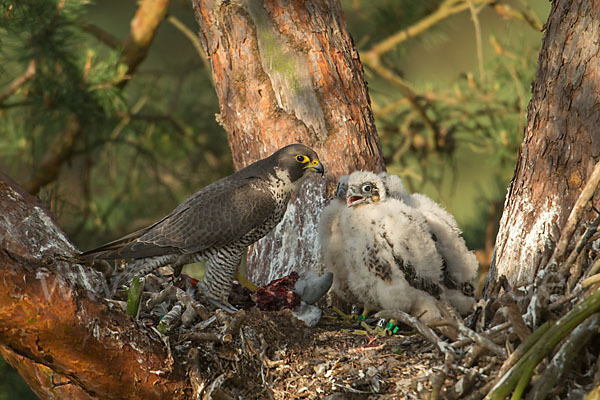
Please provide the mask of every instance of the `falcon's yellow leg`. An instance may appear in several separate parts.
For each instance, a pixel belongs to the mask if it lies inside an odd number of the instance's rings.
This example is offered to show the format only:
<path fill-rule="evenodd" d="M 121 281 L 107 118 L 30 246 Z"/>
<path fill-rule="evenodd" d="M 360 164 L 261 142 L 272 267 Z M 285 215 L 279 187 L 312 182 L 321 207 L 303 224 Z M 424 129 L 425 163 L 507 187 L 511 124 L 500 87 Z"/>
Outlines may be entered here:
<path fill-rule="evenodd" d="M 349 314 L 344 313 L 342 310 L 335 306 L 333 306 L 332 309 L 342 320 L 343 322 L 347 324 L 351 324 L 357 321 L 359 316 L 358 313 L 353 312 Z"/>
<path fill-rule="evenodd" d="M 373 310 L 368 307 L 365 305 L 361 314 L 358 318 L 359 321 L 362 321 L 366 319 Z"/>
<path fill-rule="evenodd" d="M 255 292 L 256 291 L 258 287 L 247 279 L 239 270 L 234 274 L 235 279 L 239 282 L 241 286 L 246 288 L 253 292 Z"/>

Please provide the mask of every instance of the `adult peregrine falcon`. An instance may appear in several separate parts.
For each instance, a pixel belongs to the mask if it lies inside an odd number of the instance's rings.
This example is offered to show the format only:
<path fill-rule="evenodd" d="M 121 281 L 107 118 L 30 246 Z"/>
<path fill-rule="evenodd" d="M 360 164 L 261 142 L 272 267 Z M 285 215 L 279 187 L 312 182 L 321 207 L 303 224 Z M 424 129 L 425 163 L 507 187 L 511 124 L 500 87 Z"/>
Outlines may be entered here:
<path fill-rule="evenodd" d="M 473 302 L 470 282 L 474 279 L 477 265 L 474 255 L 468 251 L 452 216 L 425 195 L 409 195 L 398 177 L 384 173 L 379 175 L 369 172 L 360 171 L 340 179 L 337 192 L 338 196 L 323 211 L 325 218 L 320 223 L 324 259 L 328 267 L 334 274 L 334 291 L 343 298 L 358 299 L 368 307 L 378 310 L 401 310 L 420 317 L 427 323 L 441 317 L 436 305 L 438 299 L 447 301 L 464 314 L 469 311 Z"/>
<path fill-rule="evenodd" d="M 229 176 L 210 184 L 193 195 L 156 223 L 96 249 L 85 252 L 81 255 L 88 260 L 101 259 L 134 259 L 117 279 L 113 287 L 129 280 L 136 275 L 145 275 L 167 264 L 180 269 L 183 265 L 203 260 L 208 260 L 204 279 L 197 288 L 209 298 L 226 301 L 230 291 L 234 275 L 248 246 L 263 237 L 275 227 L 283 218 L 291 195 L 296 192 L 304 178 L 312 172 L 325 173 L 315 151 L 301 144 L 292 144 L 281 149 L 265 159 L 260 160 Z"/>

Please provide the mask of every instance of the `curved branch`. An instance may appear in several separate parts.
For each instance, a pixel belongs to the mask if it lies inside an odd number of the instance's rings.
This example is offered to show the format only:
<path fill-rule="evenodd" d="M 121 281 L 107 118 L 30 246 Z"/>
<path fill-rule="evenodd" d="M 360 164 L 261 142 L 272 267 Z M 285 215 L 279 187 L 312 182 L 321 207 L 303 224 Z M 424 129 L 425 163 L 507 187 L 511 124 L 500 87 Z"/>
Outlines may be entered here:
<path fill-rule="evenodd" d="M 35 60 L 31 60 L 29 63 L 27 68 L 23 74 L 14 79 L 12 83 L 3 91 L 0 94 L 0 105 L 9 97 L 13 94 L 24 84 L 30 80 L 35 76 L 36 70 L 36 64 Z"/>
<path fill-rule="evenodd" d="M 187 378 L 179 371 L 174 371 L 169 349 L 158 336 L 138 327 L 134 320 L 99 296 L 105 283 L 100 273 L 67 260 L 77 252 L 37 201 L 15 185 L 11 179 L 0 173 L 0 208 L 4 211 L 0 222 L 0 238 L 2 245 L 0 252 L 0 353 L 7 356 L 7 361 L 21 373 L 37 394 L 43 398 L 140 399 L 186 399 Z"/>

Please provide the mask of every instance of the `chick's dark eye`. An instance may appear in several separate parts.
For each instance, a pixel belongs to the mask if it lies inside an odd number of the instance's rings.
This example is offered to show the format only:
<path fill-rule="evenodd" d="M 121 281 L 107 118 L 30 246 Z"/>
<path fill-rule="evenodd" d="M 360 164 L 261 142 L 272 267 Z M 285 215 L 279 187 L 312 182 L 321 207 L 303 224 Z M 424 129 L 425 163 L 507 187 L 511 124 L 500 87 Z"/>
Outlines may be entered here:
<path fill-rule="evenodd" d="M 368 185 L 364 185 L 362 189 L 364 190 L 362 191 L 369 192 L 370 192 L 372 188 L 372 186 L 367 184 Z"/>

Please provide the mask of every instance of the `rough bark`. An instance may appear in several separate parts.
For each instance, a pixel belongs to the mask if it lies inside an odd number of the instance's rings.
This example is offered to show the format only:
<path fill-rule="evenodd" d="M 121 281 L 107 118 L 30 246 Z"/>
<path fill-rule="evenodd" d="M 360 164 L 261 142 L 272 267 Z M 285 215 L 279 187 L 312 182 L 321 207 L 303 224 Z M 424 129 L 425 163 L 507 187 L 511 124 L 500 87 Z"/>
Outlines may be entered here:
<path fill-rule="evenodd" d="M 287 144 L 298 142 L 308 145 L 318 153 L 327 173 L 326 180 L 315 178 L 304 184 L 297 198 L 291 201 L 284 221 L 270 234 L 251 249 L 248 259 L 248 277 L 257 283 L 263 283 L 290 272 L 307 270 L 319 262 L 316 224 L 326 197 L 327 185 L 331 188 L 340 175 L 358 169 L 381 171 L 384 167 L 380 144 L 376 132 L 362 67 L 348 30 L 338 1 L 310 0 L 289 2 L 274 0 L 252 0 L 233 2 L 210 0 L 193 0 L 202 43 L 209 58 L 220 106 L 217 118 L 227 132 L 235 168 L 239 169 L 271 153 Z"/>
<path fill-rule="evenodd" d="M 495 261 L 490 270 L 488 281 L 494 281 L 505 274 L 511 284 L 518 284 L 532 282 L 542 259 L 547 259 L 572 208 L 600 156 L 600 111 L 598 107 L 598 88 L 600 84 L 600 40 L 600 0 L 559 0 L 553 2 L 544 37 L 531 99 L 528 109 L 528 120 L 513 179 L 508 190 L 496 243 Z"/>
<path fill-rule="evenodd" d="M 158 336 L 138 327 L 135 322 L 119 308 L 99 296 L 105 286 L 104 278 L 96 271 L 64 260 L 76 254 L 76 250 L 37 201 L 6 176 L 0 173 L 0 329 L 0 352 L 7 362 L 17 369 L 37 395 L 43 398 L 107 399 L 138 398 L 186 398 L 183 389 L 188 381 L 174 368 L 165 346 Z"/>

